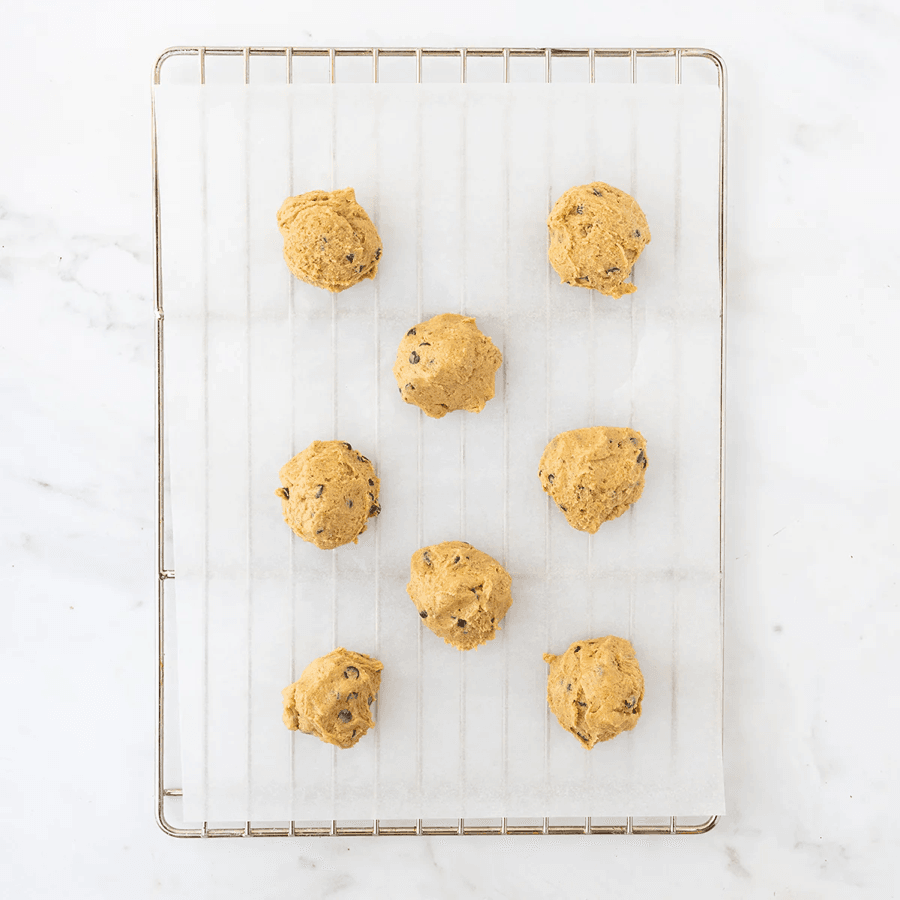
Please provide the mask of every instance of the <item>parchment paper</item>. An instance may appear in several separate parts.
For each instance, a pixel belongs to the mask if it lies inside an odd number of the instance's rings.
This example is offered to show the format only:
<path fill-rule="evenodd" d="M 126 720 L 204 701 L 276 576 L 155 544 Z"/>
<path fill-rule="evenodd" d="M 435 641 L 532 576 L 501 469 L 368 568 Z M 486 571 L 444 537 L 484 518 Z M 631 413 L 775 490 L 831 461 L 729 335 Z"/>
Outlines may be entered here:
<path fill-rule="evenodd" d="M 527 85 L 157 86 L 165 323 L 165 428 L 172 488 L 184 806 L 187 820 L 262 821 L 425 817 L 703 815 L 723 813 L 719 510 L 720 337 L 717 242 L 718 92 L 705 86 Z M 545 220 L 551 204 L 567 187 L 603 179 L 635 195 L 649 219 L 653 239 L 635 269 L 636 294 L 617 300 L 561 284 L 547 262 Z M 635 426 L 648 440 L 647 485 L 640 503 L 592 537 L 572 530 L 542 491 L 536 471 L 544 445 L 558 431 L 595 424 Z M 470 314 L 505 354 L 494 399 L 480 415 L 455 413 L 435 422 L 401 401 L 390 369 L 401 337 L 414 323 L 446 310 Z M 279 466 L 315 439 L 345 439 L 374 461 L 382 483 L 382 512 L 356 544 L 324 552 L 291 535 L 274 494 Z M 514 603 L 496 640 L 466 654 L 446 645 L 423 626 L 405 592 L 410 556 L 419 546 L 447 539 L 465 539 L 504 563 L 512 575 Z M 544 652 L 562 653 L 573 640 L 609 634 L 632 640 L 646 680 L 643 716 L 634 730 L 588 752 L 548 714 Z M 292 279 L 283 261 L 275 213 L 287 195 L 351 185 L 378 228 L 385 246 L 378 277 L 333 296 Z M 340 645 L 377 656 L 385 665 L 374 730 L 351 750 L 339 750 L 282 726 L 280 693 L 312 659 Z"/>

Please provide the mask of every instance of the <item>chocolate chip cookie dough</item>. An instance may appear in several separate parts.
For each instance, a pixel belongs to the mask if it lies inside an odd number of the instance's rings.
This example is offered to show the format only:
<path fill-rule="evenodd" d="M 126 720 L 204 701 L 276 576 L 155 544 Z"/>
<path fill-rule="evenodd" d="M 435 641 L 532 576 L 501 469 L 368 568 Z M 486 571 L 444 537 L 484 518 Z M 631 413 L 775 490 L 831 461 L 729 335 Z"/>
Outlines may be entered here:
<path fill-rule="evenodd" d="M 550 234 L 549 259 L 563 282 L 574 286 L 593 289 L 616 298 L 636 290 L 636 286 L 624 282 L 651 236 L 647 221 L 638 203 L 627 193 L 602 182 L 595 182 L 571 188 L 560 197 L 553 207 L 547 221 Z"/>
<path fill-rule="evenodd" d="M 561 432 L 548 443 L 541 458 L 539 474 L 544 491 L 550 495 L 573 528 L 594 534 L 602 524 L 623 514 L 627 508 L 639 499 L 643 491 L 647 464 L 646 442 L 640 433 L 631 429 L 600 426 Z"/>
<path fill-rule="evenodd" d="M 326 655 L 316 659 L 307 666 L 299 680 L 283 689 L 283 721 L 287 728 L 314 735 L 324 742 L 343 748 L 352 747 L 375 723 L 368 708 L 378 693 L 383 666 L 380 661 L 369 656 L 339 647 Z"/>
<path fill-rule="evenodd" d="M 286 199 L 277 213 L 277 221 L 284 240 L 284 258 L 291 272 L 298 278 L 314 286 L 336 293 L 376 275 L 382 251 L 381 241 L 375 226 L 365 211 L 357 202 L 352 187 L 335 191 L 313 191 Z"/>
<path fill-rule="evenodd" d="M 590 749 L 600 742 L 612 739 L 623 731 L 633 729 L 640 715 L 644 689 L 644 681 L 631 643 L 623 638 L 608 636 L 573 643 L 563 655 L 544 654 L 543 658 L 550 666 L 548 677 L 548 704 L 562 727 L 575 735 L 584 747 Z"/>
<path fill-rule="evenodd" d="M 407 591 L 425 624 L 437 635 L 460 650 L 468 650 L 493 639 L 500 622 L 512 604 L 510 575 L 496 560 L 465 542 L 448 541 L 420 549 L 412 555 L 410 580 L 407 586 Z"/>
<path fill-rule="evenodd" d="M 439 418 L 456 409 L 479 413 L 494 395 L 495 374 L 502 362 L 502 355 L 489 338 L 477 328 L 474 318 L 450 313 L 436 316 L 411 328 L 401 340 L 393 370 L 401 396 L 406 402 L 418 406 L 431 418 Z"/>
<path fill-rule="evenodd" d="M 281 468 L 279 475 L 282 486 L 274 492 L 281 498 L 284 518 L 295 534 L 322 549 L 332 549 L 352 541 L 356 543 L 359 535 L 365 531 L 368 519 L 378 515 L 381 510 L 378 502 L 380 482 L 370 461 L 352 448 L 349 443 L 340 441 L 315 441 Z"/>

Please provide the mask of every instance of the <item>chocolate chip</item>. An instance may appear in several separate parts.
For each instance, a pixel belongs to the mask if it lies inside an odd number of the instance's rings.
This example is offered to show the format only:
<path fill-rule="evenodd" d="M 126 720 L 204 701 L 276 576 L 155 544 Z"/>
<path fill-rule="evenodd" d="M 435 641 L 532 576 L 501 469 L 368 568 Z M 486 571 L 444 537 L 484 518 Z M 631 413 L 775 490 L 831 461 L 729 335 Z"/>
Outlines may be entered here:
<path fill-rule="evenodd" d="M 638 445 L 638 442 L 636 438 L 633 437 L 629 438 L 630 442 L 636 446 Z"/>
<path fill-rule="evenodd" d="M 572 685 L 570 682 L 566 687 L 566 691 L 569 692 L 572 690 Z"/>
<path fill-rule="evenodd" d="M 354 261 L 355 255 L 351 253 L 345 256 L 347 261 L 352 263 Z"/>
<path fill-rule="evenodd" d="M 428 614 L 426 610 L 420 610 L 419 613 L 420 617 L 424 619 L 425 618 L 427 618 Z"/>
<path fill-rule="evenodd" d="M 414 390 L 415 386 L 411 383 L 407 383 L 404 387 L 404 389 L 409 390 Z M 401 392 L 402 394 L 402 389 Z"/>
<path fill-rule="evenodd" d="M 629 699 L 625 701 L 625 705 L 626 709 L 631 710 L 636 707 L 637 700 L 636 696 L 632 695 Z"/>
<path fill-rule="evenodd" d="M 459 620 L 458 618 L 456 623 L 458 627 L 460 627 L 464 628 L 467 624 L 466 620 L 461 618 Z"/>
<path fill-rule="evenodd" d="M 575 731 L 574 734 L 580 738 L 583 742 L 588 743 L 589 743 L 589 739 L 584 735 L 579 732 Z"/>
<path fill-rule="evenodd" d="M 454 559 L 453 562 L 453 564 L 459 563 L 460 561 L 460 556 L 457 555 Z"/>
<path fill-rule="evenodd" d="M 432 345 L 428 342 L 422 342 L 418 345 L 421 347 L 422 346 L 430 346 Z"/>
<path fill-rule="evenodd" d="M 432 566 L 432 561 L 430 555 L 428 551 L 424 551 L 423 553 L 423 557 L 424 561 L 428 566 Z"/>
<path fill-rule="evenodd" d="M 369 462 L 368 458 L 367 458 L 360 454 L 358 454 L 358 460 L 364 463 L 368 463 Z"/>
<path fill-rule="evenodd" d="M 647 462 L 643 449 L 641 449 L 637 457 L 636 461 L 637 465 L 643 463 L 643 468 L 646 468 Z"/>
<path fill-rule="evenodd" d="M 407 332 L 407 336 L 415 336 L 417 332 L 415 327 L 413 327 Z"/>
<path fill-rule="evenodd" d="M 559 507 L 561 511 L 565 512 L 567 511 L 567 507 L 561 506 Z"/>
<path fill-rule="evenodd" d="M 347 498 L 346 501 L 348 508 L 352 508 L 353 507 L 353 503 L 352 499 Z"/>
<path fill-rule="evenodd" d="M 352 732 L 351 736 L 351 740 L 353 738 L 355 738 L 357 731 L 355 728 Z"/>
<path fill-rule="evenodd" d="M 579 652 L 581 648 L 581 646 L 580 645 L 575 647 L 573 652 Z"/>
<path fill-rule="evenodd" d="M 347 697 L 348 700 L 354 700 L 358 698 L 358 692 L 355 692 L 355 691 L 348 694 Z"/>
<path fill-rule="evenodd" d="M 612 267 L 606 270 L 606 274 L 609 274 L 621 272 L 619 267 Z"/>
<path fill-rule="evenodd" d="M 318 529 L 316 532 L 317 535 L 321 534 L 324 532 L 324 528 L 320 528 L 322 529 Z"/>
<path fill-rule="evenodd" d="M 370 500 L 374 501 L 375 499 L 374 494 L 371 492 L 367 492 L 367 495 Z"/>
<path fill-rule="evenodd" d="M 576 700 L 576 704 L 581 707 L 587 707 L 587 703 L 585 702 Z"/>
<path fill-rule="evenodd" d="M 314 497 L 317 499 L 321 497 L 324 489 L 324 485 L 320 483 L 317 487 Z"/>
<path fill-rule="evenodd" d="M 577 280 L 582 281 L 589 281 L 589 276 L 579 276 Z"/>
<path fill-rule="evenodd" d="M 555 478 L 555 474 L 548 474 L 547 478 L 548 482 L 552 484 Z"/>
<path fill-rule="evenodd" d="M 342 676 L 346 678 L 359 679 L 359 669 L 354 666 L 349 666 L 345 668 Z"/>
<path fill-rule="evenodd" d="M 348 442 L 342 442 L 346 449 L 351 450 L 353 449 L 350 443 Z"/>
<path fill-rule="evenodd" d="M 375 483 L 373 479 L 371 478 L 368 479 L 368 483 L 370 486 L 374 486 Z"/>
<path fill-rule="evenodd" d="M 420 357 L 414 349 L 409 356 L 409 362 L 412 364 L 418 364 L 420 360 Z"/>
<path fill-rule="evenodd" d="M 338 714 L 338 718 L 340 722 L 347 723 L 352 720 L 352 713 L 348 710 L 341 710 Z"/>
<path fill-rule="evenodd" d="M 593 190 L 592 188 L 592 193 L 597 196 L 602 196 L 602 192 L 594 188 Z"/>
<path fill-rule="evenodd" d="M 470 588 L 470 591 L 477 596 L 477 588 Z"/>
<path fill-rule="evenodd" d="M 375 260 L 379 260 L 382 253 L 382 248 L 378 248 L 375 252 Z"/>
<path fill-rule="evenodd" d="M 379 515 L 381 511 L 380 504 L 375 503 L 370 506 L 368 514 L 369 517 L 373 517 Z"/>
<path fill-rule="evenodd" d="M 584 207 L 583 204 L 579 204 L 576 208 L 576 214 L 582 215 L 584 211 Z"/>
<path fill-rule="evenodd" d="M 283 488 L 282 487 L 281 492 L 285 500 L 289 500 L 289 488 Z"/>
<path fill-rule="evenodd" d="M 634 236 L 639 238 L 640 237 L 641 237 L 641 231 L 636 229 L 634 232 Z"/>
<path fill-rule="evenodd" d="M 324 243 L 328 243 L 328 241 L 327 237 L 323 236 L 321 236 L 320 240 Z"/>

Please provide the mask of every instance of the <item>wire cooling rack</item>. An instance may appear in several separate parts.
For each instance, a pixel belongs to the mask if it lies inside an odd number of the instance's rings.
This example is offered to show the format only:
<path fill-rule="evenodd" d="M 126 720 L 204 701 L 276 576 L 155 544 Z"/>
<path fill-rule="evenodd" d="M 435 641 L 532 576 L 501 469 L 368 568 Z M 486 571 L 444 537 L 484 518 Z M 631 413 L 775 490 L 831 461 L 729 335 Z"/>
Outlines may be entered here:
<path fill-rule="evenodd" d="M 719 571 L 722 567 L 724 535 L 724 415 L 726 271 L 726 185 L 727 103 L 725 62 L 711 50 L 691 48 L 343 48 L 247 47 L 178 47 L 166 49 L 154 63 L 153 84 L 161 84 L 165 63 L 180 59 L 192 66 L 173 77 L 209 84 L 207 62 L 212 58 L 227 58 L 232 82 L 242 66 L 243 83 L 250 84 L 252 63 L 260 64 L 259 74 L 271 83 L 275 65 L 283 60 L 281 83 L 314 80 L 334 84 L 342 81 L 338 71 L 346 62 L 369 67 L 366 80 L 424 82 L 430 64 L 457 67 L 459 82 L 485 81 L 480 65 L 483 60 L 494 60 L 494 70 L 488 79 L 508 83 L 517 80 L 514 68 L 530 60 L 531 80 L 554 81 L 554 63 L 566 65 L 566 74 L 556 80 L 572 80 L 572 60 L 579 68 L 575 77 L 593 83 L 610 80 L 637 83 L 642 64 L 653 61 L 653 80 L 682 84 L 684 61 L 705 61 L 707 72 L 714 75 L 720 97 L 718 243 L 721 329 L 720 370 Z M 152 160 L 155 228 L 155 279 L 157 374 L 156 438 L 157 442 L 157 638 L 159 667 L 156 772 L 156 819 L 163 832 L 175 837 L 253 837 L 398 835 L 633 834 L 678 835 L 706 833 L 716 825 L 717 817 L 692 817 L 596 819 L 557 819 L 429 820 L 345 822 L 229 823 L 204 822 L 198 827 L 182 827 L 169 820 L 182 796 L 181 788 L 170 786 L 176 766 L 170 749 L 177 723 L 171 699 L 166 706 L 166 659 L 173 656 L 172 634 L 166 634 L 166 617 L 172 610 L 172 599 L 167 587 L 174 578 L 166 524 L 164 387 L 163 383 L 164 313 L 155 107 L 152 103 Z M 385 78 L 386 61 L 405 60 L 406 70 L 397 78 L 398 69 Z M 308 62 L 319 63 L 319 71 L 313 76 L 299 69 Z M 724 610 L 720 587 L 719 614 L 723 626 Z M 620 66 L 614 77 L 609 64 Z M 480 75 L 472 76 L 477 61 Z M 356 81 L 362 70 L 355 68 Z"/>

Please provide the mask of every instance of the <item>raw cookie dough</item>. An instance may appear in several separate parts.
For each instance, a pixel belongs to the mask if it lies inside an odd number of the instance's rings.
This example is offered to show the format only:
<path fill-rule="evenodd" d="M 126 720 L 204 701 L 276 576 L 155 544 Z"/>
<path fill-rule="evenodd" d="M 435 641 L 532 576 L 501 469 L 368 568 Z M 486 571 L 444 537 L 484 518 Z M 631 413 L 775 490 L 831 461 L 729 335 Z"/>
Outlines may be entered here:
<path fill-rule="evenodd" d="M 544 491 L 550 495 L 573 528 L 594 534 L 602 524 L 623 514 L 642 494 L 647 464 L 646 442 L 640 433 L 629 428 L 594 427 L 561 432 L 548 443 L 541 458 L 539 474 Z"/>
<path fill-rule="evenodd" d="M 313 191 L 286 199 L 277 213 L 278 225 L 284 240 L 284 258 L 291 272 L 298 278 L 314 286 L 337 293 L 363 280 L 375 277 L 382 251 L 381 241 L 375 226 L 365 211 L 357 202 L 352 187 L 335 191 Z"/>
<path fill-rule="evenodd" d="M 458 649 L 467 650 L 493 639 L 500 622 L 512 604 L 510 575 L 496 560 L 465 542 L 449 541 L 419 549 L 412 555 L 410 580 L 406 589 L 425 624 L 437 635 Z"/>
<path fill-rule="evenodd" d="M 563 282 L 574 286 L 594 289 L 616 298 L 636 290 L 633 284 L 625 283 L 634 263 L 651 239 L 648 223 L 639 204 L 628 194 L 601 181 L 568 189 L 555 203 L 547 220 L 550 236 L 549 259 Z"/>
<path fill-rule="evenodd" d="M 381 510 L 378 501 L 380 482 L 370 461 L 352 448 L 349 443 L 340 441 L 315 441 L 281 468 L 279 475 L 282 486 L 274 492 L 281 498 L 284 519 L 298 536 L 322 549 L 331 549 L 351 542 L 356 543 L 359 535 L 365 531 L 368 519 L 379 514 Z"/>
<path fill-rule="evenodd" d="M 574 734 L 588 750 L 599 742 L 612 739 L 623 731 L 633 729 L 640 715 L 644 688 L 644 681 L 631 643 L 623 638 L 608 636 L 573 643 L 563 655 L 544 654 L 543 658 L 550 666 L 548 677 L 548 704 L 562 727 Z"/>
<path fill-rule="evenodd" d="M 393 370 L 401 395 L 406 402 L 418 406 L 431 418 L 439 418 L 456 409 L 479 413 L 494 395 L 494 376 L 502 362 L 502 355 L 489 338 L 477 328 L 474 318 L 450 313 L 436 316 L 411 328 L 401 340 Z"/>
<path fill-rule="evenodd" d="M 369 708 L 379 689 L 383 664 L 377 659 L 339 647 L 326 655 L 316 659 L 306 667 L 298 681 L 283 689 L 283 722 L 290 729 L 314 735 L 323 741 L 344 748 L 352 747 L 374 724 Z"/>

